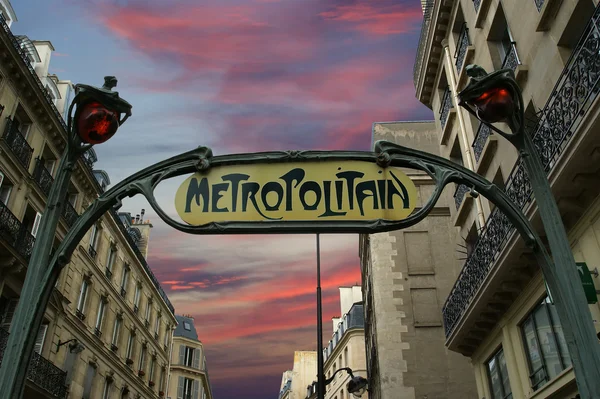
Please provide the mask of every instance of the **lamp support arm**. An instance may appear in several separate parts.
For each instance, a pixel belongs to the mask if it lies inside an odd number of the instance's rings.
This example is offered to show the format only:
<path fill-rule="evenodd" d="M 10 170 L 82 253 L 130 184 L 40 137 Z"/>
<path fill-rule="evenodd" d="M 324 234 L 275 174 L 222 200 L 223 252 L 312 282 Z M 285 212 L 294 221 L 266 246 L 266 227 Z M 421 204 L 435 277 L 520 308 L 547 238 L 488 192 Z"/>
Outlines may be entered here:
<path fill-rule="evenodd" d="M 346 367 L 336 370 L 330 378 L 326 379 L 324 385 L 326 386 L 330 384 L 334 379 L 336 374 L 341 371 L 346 371 L 350 376 L 352 378 L 354 377 L 352 369 L 347 367 Z"/>

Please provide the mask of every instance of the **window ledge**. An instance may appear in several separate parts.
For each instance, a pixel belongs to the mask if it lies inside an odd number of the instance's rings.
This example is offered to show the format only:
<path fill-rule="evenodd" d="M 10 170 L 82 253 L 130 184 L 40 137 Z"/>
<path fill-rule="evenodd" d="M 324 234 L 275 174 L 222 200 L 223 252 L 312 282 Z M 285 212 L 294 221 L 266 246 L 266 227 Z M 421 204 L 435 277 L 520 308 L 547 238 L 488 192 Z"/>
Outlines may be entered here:
<path fill-rule="evenodd" d="M 456 110 L 454 107 L 449 110 L 449 113 L 445 124 L 443 128 L 442 127 L 442 132 L 440 141 L 440 145 L 446 145 L 447 142 L 454 123 L 454 119 L 456 115 Z"/>
<path fill-rule="evenodd" d="M 491 1 L 489 0 L 481 0 L 481 2 L 477 14 L 475 22 L 475 27 L 478 28 L 482 28 L 483 24 L 484 21 L 487 15 L 487 13 Z"/>
<path fill-rule="evenodd" d="M 558 375 L 546 383 L 545 385 L 534 392 L 529 394 L 528 399 L 537 399 L 548 398 L 571 382 L 575 383 L 575 376 L 574 371 L 572 366 L 562 371 L 559 375 Z"/>
<path fill-rule="evenodd" d="M 547 31 L 550 27 L 551 23 L 554 18 L 559 7 L 561 2 L 556 0 L 545 0 L 541 10 L 539 12 L 539 16 L 538 21 L 536 25 L 536 32 Z"/>
<path fill-rule="evenodd" d="M 471 208 L 473 202 L 473 198 L 468 191 L 464 197 L 462 202 L 455 215 L 455 219 L 454 224 L 456 227 L 460 227 L 463 223 Z"/>
<path fill-rule="evenodd" d="M 480 156 L 475 172 L 482 176 L 487 169 L 492 160 L 497 148 L 498 143 L 498 139 L 496 135 L 490 134 L 487 139 L 483 149 Z"/>

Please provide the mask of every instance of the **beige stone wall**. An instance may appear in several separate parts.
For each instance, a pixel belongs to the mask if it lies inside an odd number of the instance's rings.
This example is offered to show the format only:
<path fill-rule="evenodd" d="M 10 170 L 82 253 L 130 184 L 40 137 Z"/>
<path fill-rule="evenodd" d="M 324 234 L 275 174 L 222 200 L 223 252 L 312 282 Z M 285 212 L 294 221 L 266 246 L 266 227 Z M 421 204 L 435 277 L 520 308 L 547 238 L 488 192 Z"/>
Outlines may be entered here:
<path fill-rule="evenodd" d="M 317 372 L 317 353 L 314 351 L 294 351 L 294 364 L 292 370 L 292 381 L 291 390 L 289 398 L 292 399 L 304 399 L 306 396 L 308 384 L 309 385 L 315 380 Z"/>
<path fill-rule="evenodd" d="M 445 191 L 428 218 L 416 225 L 400 231 L 369 235 L 367 247 L 364 238 L 362 251 L 368 251 L 361 261 L 366 308 L 365 313 L 368 319 L 368 338 L 375 342 L 375 354 L 367 349 L 367 363 L 376 375 L 372 398 L 390 399 L 419 398 L 476 398 L 476 390 L 470 362 L 465 358 L 447 351 L 444 345 L 445 340 L 441 317 L 441 309 L 445 298 L 453 285 L 460 268 L 455 247 L 455 230 L 452 224 L 449 207 L 451 203 L 453 187 L 448 187 Z M 439 153 L 439 142 L 434 122 L 407 122 L 399 123 L 373 124 L 373 139 L 392 141 L 402 145 L 433 153 Z M 406 170 L 418 189 L 418 207 L 428 200 L 434 187 L 433 181 L 422 172 Z"/>
<path fill-rule="evenodd" d="M 353 329 L 346 332 L 335 348 L 332 354 L 325 363 L 324 370 L 326 378 L 330 378 L 335 371 L 343 367 L 348 367 L 352 369 L 355 376 L 367 377 L 364 338 L 364 329 Z M 347 392 L 346 384 L 352 379 L 345 371 L 341 371 L 336 375 L 334 380 L 326 387 L 325 399 L 351 399 L 352 395 Z M 365 393 L 361 398 L 368 399 L 368 393 Z"/>

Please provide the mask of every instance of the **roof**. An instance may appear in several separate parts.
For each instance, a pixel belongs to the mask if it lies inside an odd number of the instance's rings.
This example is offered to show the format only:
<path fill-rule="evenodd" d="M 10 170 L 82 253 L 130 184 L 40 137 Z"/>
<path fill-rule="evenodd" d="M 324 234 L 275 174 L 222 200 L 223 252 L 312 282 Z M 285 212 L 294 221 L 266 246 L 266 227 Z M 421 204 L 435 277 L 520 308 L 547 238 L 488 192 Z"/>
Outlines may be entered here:
<path fill-rule="evenodd" d="M 198 337 L 193 318 L 177 315 L 176 314 L 176 319 L 178 323 L 176 328 L 174 332 L 174 337 L 182 337 L 195 340 L 198 340 Z"/>

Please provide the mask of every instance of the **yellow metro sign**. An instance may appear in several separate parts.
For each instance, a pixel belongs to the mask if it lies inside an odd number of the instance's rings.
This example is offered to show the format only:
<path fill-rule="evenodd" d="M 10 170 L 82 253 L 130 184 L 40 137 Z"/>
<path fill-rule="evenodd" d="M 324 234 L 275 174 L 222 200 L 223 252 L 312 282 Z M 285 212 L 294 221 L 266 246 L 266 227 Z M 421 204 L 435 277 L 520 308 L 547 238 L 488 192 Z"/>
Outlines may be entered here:
<path fill-rule="evenodd" d="M 175 196 L 175 207 L 182 220 L 190 225 L 199 226 L 214 222 L 235 221 L 246 222 L 273 221 L 353 221 L 381 219 L 395 221 L 403 220 L 410 215 L 416 206 L 417 194 L 414 183 L 401 169 L 394 167 L 383 168 L 371 162 L 345 161 L 317 161 L 213 166 L 204 173 L 195 173 L 182 183 Z"/>

